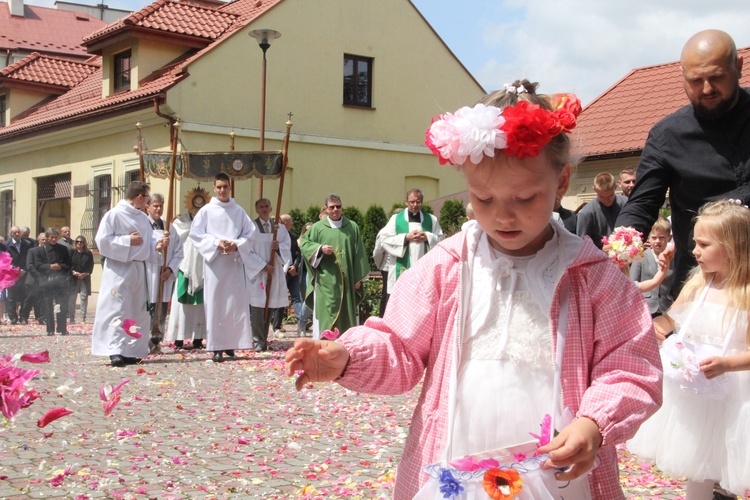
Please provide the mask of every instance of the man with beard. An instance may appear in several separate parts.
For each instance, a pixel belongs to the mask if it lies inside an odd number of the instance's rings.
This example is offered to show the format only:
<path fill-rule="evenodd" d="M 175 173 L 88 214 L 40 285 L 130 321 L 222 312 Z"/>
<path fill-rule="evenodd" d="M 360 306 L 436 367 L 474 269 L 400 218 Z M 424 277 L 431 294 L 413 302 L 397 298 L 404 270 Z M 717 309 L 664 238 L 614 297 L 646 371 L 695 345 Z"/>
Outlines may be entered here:
<path fill-rule="evenodd" d="M 744 204 L 750 204 L 750 93 L 739 86 L 743 60 L 738 55 L 734 41 L 726 32 L 715 30 L 706 30 L 693 35 L 684 46 L 680 60 L 683 77 L 683 85 L 690 103 L 660 121 L 651 129 L 638 166 L 636 184 L 615 225 L 634 227 L 646 235 L 656 220 L 668 190 L 672 213 L 672 226 L 675 249 L 673 293 L 675 297 L 691 268 L 697 264 L 693 255 L 692 221 L 700 207 L 708 201 L 719 199 L 739 199 Z"/>

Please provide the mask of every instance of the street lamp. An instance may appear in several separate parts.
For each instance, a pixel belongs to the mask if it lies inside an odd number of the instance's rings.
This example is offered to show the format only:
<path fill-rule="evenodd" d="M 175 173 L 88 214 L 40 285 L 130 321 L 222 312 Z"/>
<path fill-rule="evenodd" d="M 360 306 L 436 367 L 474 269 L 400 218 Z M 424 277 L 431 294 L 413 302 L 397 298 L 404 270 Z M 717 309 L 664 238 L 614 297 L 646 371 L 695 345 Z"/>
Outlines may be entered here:
<path fill-rule="evenodd" d="M 262 70 L 261 104 L 260 125 L 260 150 L 264 152 L 265 144 L 265 117 L 266 95 L 266 67 L 267 63 L 266 56 L 266 51 L 270 48 L 271 42 L 281 36 L 280 32 L 270 29 L 258 29 L 250 32 L 248 35 L 256 39 L 263 53 Z M 263 177 L 259 178 L 259 198 L 263 198 Z"/>

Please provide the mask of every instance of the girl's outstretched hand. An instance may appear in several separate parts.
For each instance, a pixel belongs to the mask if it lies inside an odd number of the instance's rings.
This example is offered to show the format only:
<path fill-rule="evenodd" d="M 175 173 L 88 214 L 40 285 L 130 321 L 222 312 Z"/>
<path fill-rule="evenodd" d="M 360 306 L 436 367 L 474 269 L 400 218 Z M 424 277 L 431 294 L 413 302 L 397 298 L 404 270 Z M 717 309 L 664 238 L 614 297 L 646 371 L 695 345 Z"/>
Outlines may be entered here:
<path fill-rule="evenodd" d="M 548 444 L 539 448 L 539 453 L 549 453 L 549 459 L 541 465 L 543 469 L 554 469 L 570 467 L 566 470 L 555 474 L 557 481 L 572 480 L 588 472 L 594 467 L 597 452 L 602 442 L 602 437 L 596 423 L 588 418 L 582 417 L 575 420 L 567 426 Z"/>
<path fill-rule="evenodd" d="M 287 376 L 292 376 L 299 372 L 295 385 L 298 391 L 314 382 L 332 381 L 341 376 L 349 359 L 349 353 L 343 345 L 329 340 L 315 340 L 307 338 L 300 338 L 295 341 L 294 346 L 287 351 L 285 357 L 285 369 Z"/>

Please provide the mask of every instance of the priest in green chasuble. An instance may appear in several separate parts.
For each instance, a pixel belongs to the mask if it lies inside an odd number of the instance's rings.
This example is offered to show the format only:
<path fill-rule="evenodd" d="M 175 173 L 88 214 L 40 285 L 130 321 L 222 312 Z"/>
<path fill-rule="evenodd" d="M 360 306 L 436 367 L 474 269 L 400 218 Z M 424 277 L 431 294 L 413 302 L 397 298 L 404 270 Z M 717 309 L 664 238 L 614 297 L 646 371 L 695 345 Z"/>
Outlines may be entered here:
<path fill-rule="evenodd" d="M 342 215 L 342 203 L 340 197 L 334 194 L 329 194 L 325 204 L 328 216 L 311 226 L 302 238 L 300 248 L 308 268 L 308 282 L 306 302 L 313 311 L 313 338 L 320 338 L 320 332 L 337 328 L 342 333 L 351 327 L 357 325 L 357 308 L 365 296 L 360 282 L 369 274 L 369 265 L 358 225 Z"/>

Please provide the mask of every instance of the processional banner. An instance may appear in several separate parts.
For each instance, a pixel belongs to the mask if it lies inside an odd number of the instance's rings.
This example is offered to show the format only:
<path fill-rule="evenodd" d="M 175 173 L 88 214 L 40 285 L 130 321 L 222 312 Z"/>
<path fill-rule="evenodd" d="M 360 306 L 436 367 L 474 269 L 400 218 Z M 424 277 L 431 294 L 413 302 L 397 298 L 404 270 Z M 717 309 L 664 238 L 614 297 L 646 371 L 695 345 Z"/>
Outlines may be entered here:
<path fill-rule="evenodd" d="M 177 155 L 175 163 L 175 177 L 179 179 L 185 177 L 205 181 L 211 181 L 217 173 L 223 172 L 237 180 L 241 180 L 256 177 L 271 179 L 280 177 L 283 165 L 283 151 L 257 151 L 249 152 L 225 151 L 223 152 L 184 152 Z M 143 152 L 145 174 L 158 178 L 168 178 L 171 159 L 171 152 Z"/>

